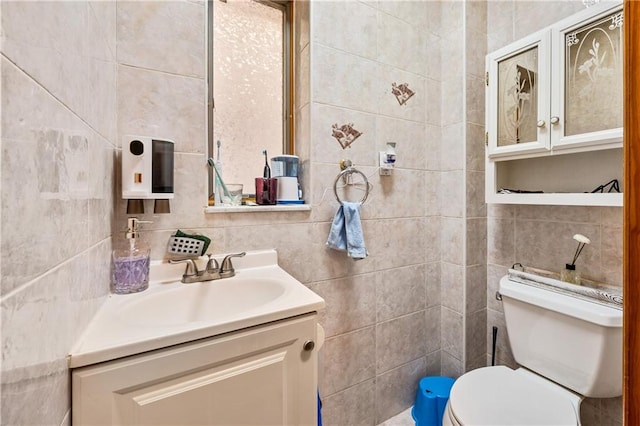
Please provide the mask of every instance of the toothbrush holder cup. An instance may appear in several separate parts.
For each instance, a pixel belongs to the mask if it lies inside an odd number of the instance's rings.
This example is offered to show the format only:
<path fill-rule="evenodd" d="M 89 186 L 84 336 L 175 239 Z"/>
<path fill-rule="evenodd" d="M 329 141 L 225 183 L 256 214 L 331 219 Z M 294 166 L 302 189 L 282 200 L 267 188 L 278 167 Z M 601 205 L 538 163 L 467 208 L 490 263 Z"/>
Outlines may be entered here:
<path fill-rule="evenodd" d="M 242 204 L 243 188 L 243 184 L 227 184 L 226 186 L 229 194 L 223 192 L 222 201 L 223 205 L 232 206 L 239 206 Z"/>
<path fill-rule="evenodd" d="M 277 202 L 277 194 L 278 184 L 276 178 L 263 178 L 259 177 L 255 179 L 256 203 L 262 205 L 275 205 Z"/>

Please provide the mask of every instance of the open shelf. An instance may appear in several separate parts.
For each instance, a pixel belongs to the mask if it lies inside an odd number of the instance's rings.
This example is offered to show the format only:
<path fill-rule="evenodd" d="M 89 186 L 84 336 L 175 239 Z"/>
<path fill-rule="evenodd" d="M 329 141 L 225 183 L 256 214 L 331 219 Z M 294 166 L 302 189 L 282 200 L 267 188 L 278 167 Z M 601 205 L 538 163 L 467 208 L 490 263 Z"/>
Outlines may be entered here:
<path fill-rule="evenodd" d="M 623 163 L 623 153 L 621 148 L 549 155 L 542 157 L 500 161 L 487 161 L 486 203 L 505 204 L 536 204 L 559 205 L 611 206 L 622 206 L 623 193 L 590 193 L 597 187 L 615 179 L 622 185 Z M 503 194 L 498 192 L 501 188 L 531 191 L 543 191 L 543 193 L 519 193 Z"/>

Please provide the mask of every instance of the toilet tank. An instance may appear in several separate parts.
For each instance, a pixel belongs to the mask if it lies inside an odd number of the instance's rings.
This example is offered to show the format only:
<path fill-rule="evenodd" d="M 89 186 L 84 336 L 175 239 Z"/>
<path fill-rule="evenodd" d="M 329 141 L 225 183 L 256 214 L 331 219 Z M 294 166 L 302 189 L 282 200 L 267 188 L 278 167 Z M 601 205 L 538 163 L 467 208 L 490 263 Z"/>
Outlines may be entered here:
<path fill-rule="evenodd" d="M 622 347 L 622 311 L 617 309 L 570 296 L 566 294 L 509 280 L 508 276 L 501 278 L 499 287 L 502 298 L 508 337 L 514 357 L 517 363 L 584 396 L 598 398 L 616 397 L 622 395 Z"/>

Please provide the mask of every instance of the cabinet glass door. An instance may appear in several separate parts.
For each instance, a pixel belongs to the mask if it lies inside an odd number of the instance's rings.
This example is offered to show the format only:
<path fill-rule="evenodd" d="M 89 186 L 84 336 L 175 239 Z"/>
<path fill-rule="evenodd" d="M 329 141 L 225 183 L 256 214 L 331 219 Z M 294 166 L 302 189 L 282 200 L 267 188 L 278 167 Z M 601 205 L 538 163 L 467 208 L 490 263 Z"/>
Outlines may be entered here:
<path fill-rule="evenodd" d="M 554 74 L 554 85 L 563 98 L 553 101 L 552 116 L 558 116 L 557 125 L 553 130 L 552 145 L 557 148 L 621 142 L 623 119 L 623 12 L 619 9 L 598 14 L 591 19 L 560 30 L 558 34 L 558 52 L 556 56 L 559 66 Z"/>
<path fill-rule="evenodd" d="M 537 84 L 538 56 L 538 47 L 534 47 L 498 62 L 498 136 L 497 144 L 499 147 L 522 143 L 533 142 L 537 141 L 537 108 L 538 88 Z"/>
<path fill-rule="evenodd" d="M 488 74 L 488 143 L 490 156 L 510 155 L 548 150 L 549 138 L 546 121 L 549 109 L 548 60 L 547 48 L 549 36 L 547 32 L 541 34 L 536 34 L 487 56 Z"/>

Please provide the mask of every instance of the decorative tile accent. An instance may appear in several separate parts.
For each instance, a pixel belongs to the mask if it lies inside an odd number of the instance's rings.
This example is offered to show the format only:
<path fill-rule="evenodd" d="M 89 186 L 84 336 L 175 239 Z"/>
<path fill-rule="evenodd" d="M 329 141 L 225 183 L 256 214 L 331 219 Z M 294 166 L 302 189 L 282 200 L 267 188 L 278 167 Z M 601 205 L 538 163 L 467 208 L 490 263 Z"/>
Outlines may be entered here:
<path fill-rule="evenodd" d="M 339 142 L 343 149 L 345 149 L 351 145 L 358 137 L 362 135 L 362 132 L 356 130 L 353 123 L 344 124 L 340 126 L 336 123 L 332 125 L 332 136 Z"/>
<path fill-rule="evenodd" d="M 414 91 L 409 88 L 407 83 L 403 83 L 398 85 L 394 82 L 392 85 L 392 92 L 396 97 L 400 105 L 404 105 L 415 93 Z"/>

